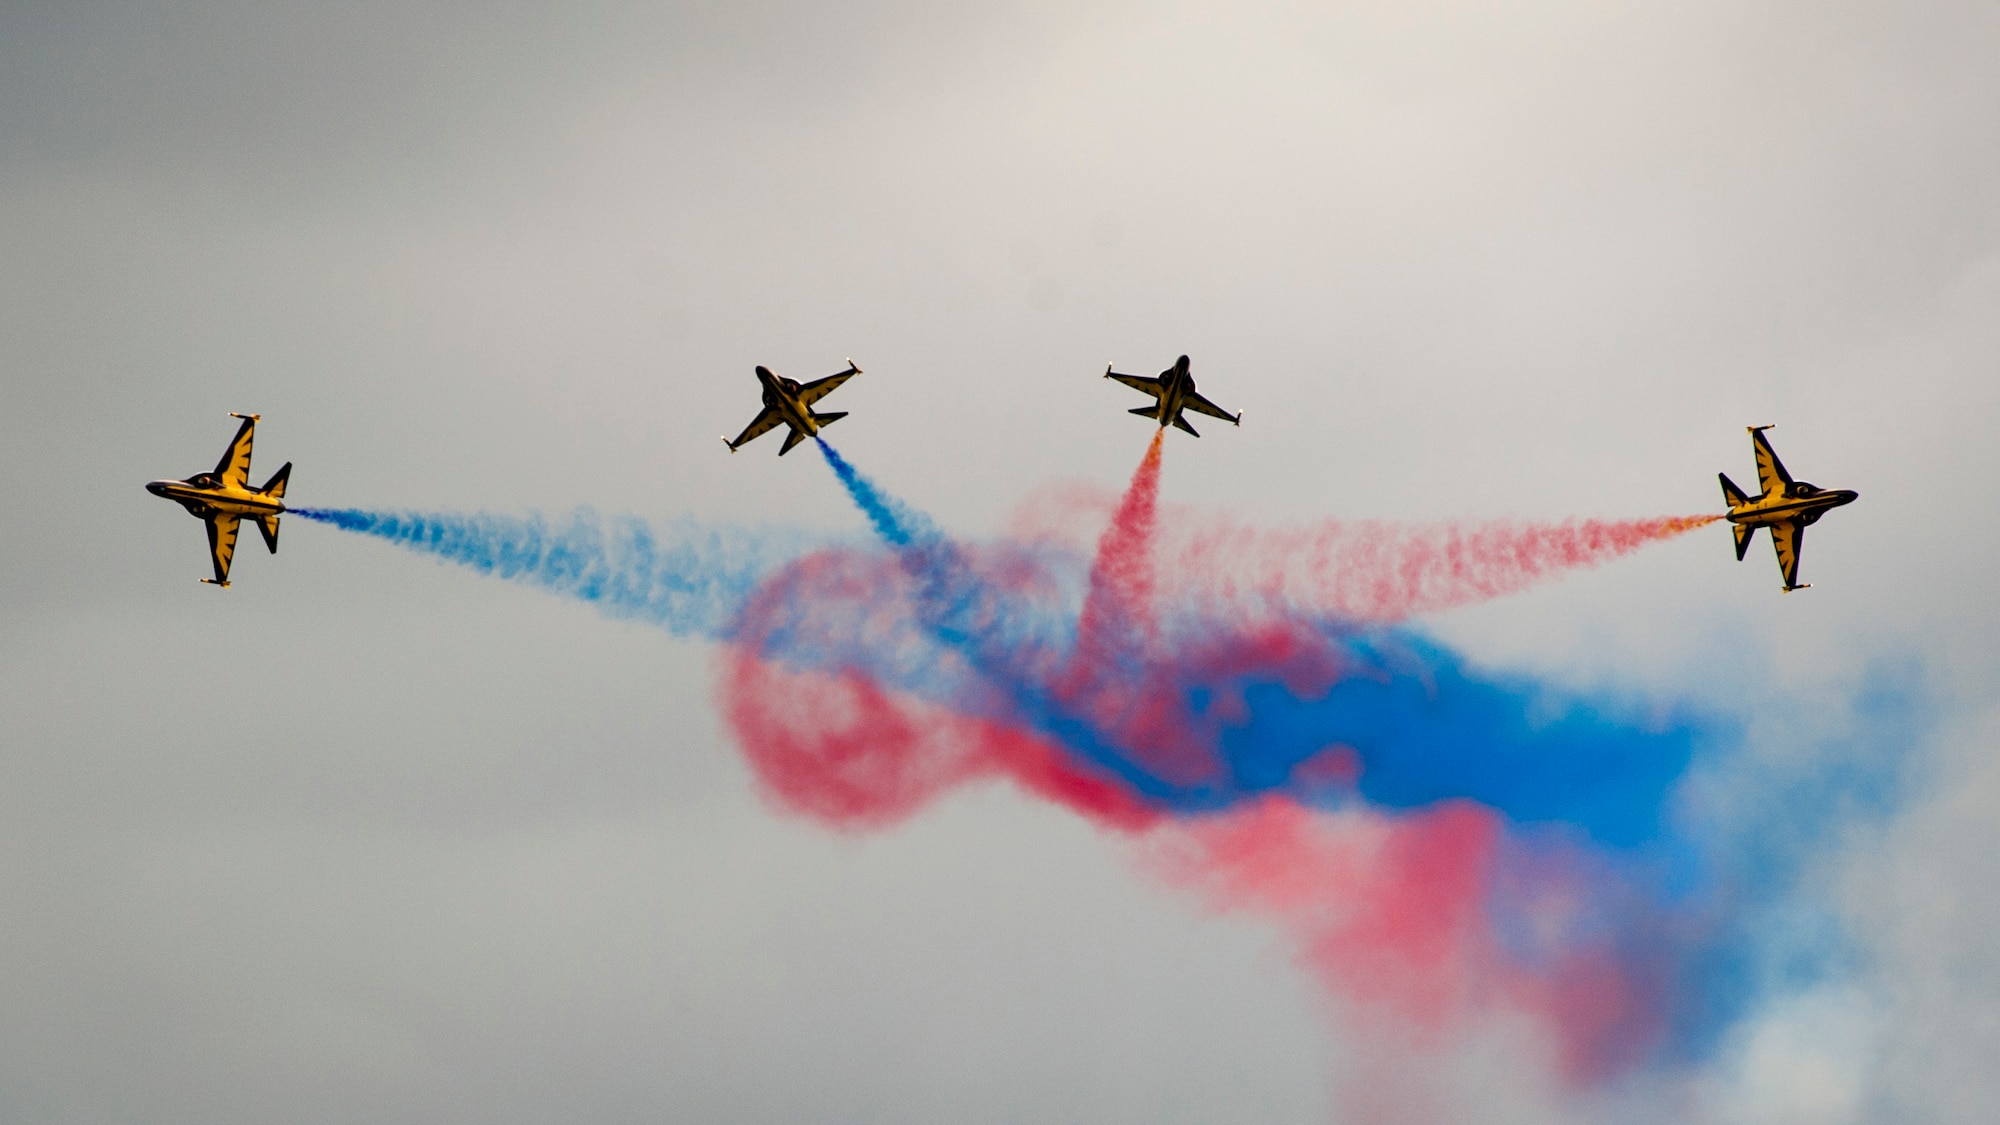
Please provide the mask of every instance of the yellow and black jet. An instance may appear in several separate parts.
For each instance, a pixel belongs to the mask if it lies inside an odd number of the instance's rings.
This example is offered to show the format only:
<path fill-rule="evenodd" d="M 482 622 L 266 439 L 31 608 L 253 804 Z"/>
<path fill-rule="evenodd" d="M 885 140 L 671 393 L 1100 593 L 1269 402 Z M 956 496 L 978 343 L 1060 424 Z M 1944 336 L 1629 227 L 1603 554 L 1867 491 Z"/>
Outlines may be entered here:
<path fill-rule="evenodd" d="M 1771 426 L 1749 427 L 1762 494 L 1750 498 L 1724 474 L 1717 474 L 1729 508 L 1726 518 L 1732 524 L 1738 561 L 1742 561 L 1757 528 L 1769 526 L 1787 593 L 1810 586 L 1796 582 L 1804 528 L 1820 519 L 1829 510 L 1853 502 L 1859 494 L 1854 491 L 1822 489 L 1791 477 L 1762 432 Z"/>
<path fill-rule="evenodd" d="M 1201 436 L 1184 418 L 1182 410 L 1191 410 L 1240 425 L 1241 413 L 1231 414 L 1197 393 L 1194 379 L 1191 375 L 1189 356 L 1181 355 L 1173 367 L 1154 378 L 1115 373 L 1108 364 L 1105 376 L 1153 396 L 1157 400 L 1154 406 L 1133 408 L 1129 413 L 1153 418 L 1161 428 L 1172 425 L 1196 437 Z"/>
<path fill-rule="evenodd" d="M 145 486 L 150 493 L 180 503 L 188 512 L 206 523 L 215 578 L 200 581 L 226 588 L 240 523 L 245 518 L 256 521 L 271 554 L 277 551 L 280 514 L 286 510 L 282 502 L 292 465 L 288 461 L 262 488 L 251 489 L 248 482 L 255 425 L 260 415 L 231 413 L 243 422 L 213 471 L 178 480 L 154 480 Z"/>
<path fill-rule="evenodd" d="M 755 368 L 756 376 L 762 386 L 763 409 L 733 441 L 726 437 L 722 439 L 732 452 L 782 423 L 791 428 L 779 451 L 780 457 L 806 438 L 817 436 L 819 428 L 846 416 L 846 412 L 815 413 L 810 407 L 861 370 L 849 358 L 847 370 L 803 385 L 793 380 L 777 376 L 761 365 Z"/>

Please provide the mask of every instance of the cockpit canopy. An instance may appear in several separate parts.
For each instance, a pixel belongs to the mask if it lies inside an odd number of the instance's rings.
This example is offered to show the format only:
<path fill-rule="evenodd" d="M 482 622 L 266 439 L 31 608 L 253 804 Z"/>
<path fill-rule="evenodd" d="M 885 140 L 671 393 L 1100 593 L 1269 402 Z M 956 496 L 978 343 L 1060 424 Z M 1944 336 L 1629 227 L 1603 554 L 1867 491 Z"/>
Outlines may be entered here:
<path fill-rule="evenodd" d="M 216 487 L 216 481 L 211 473 L 201 473 L 186 479 L 184 483 L 200 488 L 211 488 Z"/>
<path fill-rule="evenodd" d="M 1797 481 L 1794 486 L 1795 494 L 1802 497 L 1815 495 L 1821 490 L 1811 483 L 1801 481 Z"/>

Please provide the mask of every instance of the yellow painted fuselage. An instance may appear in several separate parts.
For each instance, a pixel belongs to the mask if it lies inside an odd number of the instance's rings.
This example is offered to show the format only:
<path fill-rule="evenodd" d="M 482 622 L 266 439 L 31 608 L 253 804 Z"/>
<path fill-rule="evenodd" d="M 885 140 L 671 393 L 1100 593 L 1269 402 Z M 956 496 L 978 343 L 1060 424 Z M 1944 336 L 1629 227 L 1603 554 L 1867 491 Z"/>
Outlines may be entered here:
<path fill-rule="evenodd" d="M 1851 490 L 1820 490 L 1801 483 L 1798 487 L 1814 489 L 1810 495 L 1759 497 L 1730 508 L 1725 518 L 1732 524 L 1762 526 L 1797 520 L 1808 525 L 1815 522 L 1827 511 L 1854 501 L 1859 494 Z"/>
<path fill-rule="evenodd" d="M 286 509 L 282 502 L 268 495 L 240 486 L 227 486 L 215 481 L 208 473 L 184 480 L 155 480 L 144 486 L 152 494 L 180 503 L 194 516 L 205 519 L 212 514 L 225 514 L 254 519 L 283 513 Z"/>
<path fill-rule="evenodd" d="M 800 401 L 801 384 L 795 380 L 778 376 L 760 365 L 755 371 L 762 386 L 762 400 L 766 408 L 774 410 L 785 425 L 807 437 L 816 437 L 820 428 L 811 410 Z"/>
<path fill-rule="evenodd" d="M 1194 389 L 1194 382 L 1187 363 L 1183 360 L 1160 374 L 1160 394 L 1150 417 L 1161 427 L 1169 426 L 1185 407 L 1189 395 Z"/>

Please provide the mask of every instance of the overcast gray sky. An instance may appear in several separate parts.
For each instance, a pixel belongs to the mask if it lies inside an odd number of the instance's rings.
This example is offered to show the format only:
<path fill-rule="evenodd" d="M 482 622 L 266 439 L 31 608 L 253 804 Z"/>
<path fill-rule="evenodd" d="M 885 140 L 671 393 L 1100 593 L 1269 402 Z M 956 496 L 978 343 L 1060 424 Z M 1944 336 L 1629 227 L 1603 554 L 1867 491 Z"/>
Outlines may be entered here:
<path fill-rule="evenodd" d="M 755 410 L 754 363 L 805 379 L 860 361 L 839 439 L 856 463 L 960 534 L 990 534 L 1047 481 L 1122 482 L 1145 440 L 1102 364 L 1154 371 L 1183 351 L 1244 426 L 1169 448 L 1166 499 L 1274 525 L 1313 518 L 1648 515 L 1713 509 L 1716 470 L 1751 476 L 1744 424 L 1768 422 L 1795 474 L 1862 497 L 1814 528 L 1803 595 L 1784 597 L 1764 548 L 1739 565 L 1719 528 L 1428 625 L 1484 661 L 1578 682 L 1782 711 L 1850 695 L 1882 660 L 1919 666 L 1930 713 L 1907 798 L 1887 825 L 1857 828 L 1815 875 L 1866 953 L 1853 977 L 1759 1015 L 1687 1088 L 1686 1116 L 1717 1122 L 1984 1121 L 1999 1096 L 2000 610 L 1992 592 L 2000 457 L 2000 9 L 1984 3 L 789 4 L 477 5 L 473 4 L 75 3 L 0 7 L 0 506 L 0 1118 L 45 1122 L 1329 1121 L 1371 1058 L 1254 919 L 1218 919 L 1135 871 L 1124 844 L 1002 788 L 967 792 L 880 836 L 836 837 L 766 809 L 714 713 L 706 648 L 294 519 L 277 558 L 246 546 L 227 594 L 208 588 L 200 527 L 139 485 L 211 465 L 238 411 L 260 411 L 259 471 L 291 459 L 296 503 L 743 518 L 847 531 L 862 522 L 813 459 L 717 448 Z M 1659 1102 L 1616 1089 L 1579 1103 L 1518 1065 L 1502 1035 L 1435 1059 L 1447 1120 L 1647 1120 Z"/>

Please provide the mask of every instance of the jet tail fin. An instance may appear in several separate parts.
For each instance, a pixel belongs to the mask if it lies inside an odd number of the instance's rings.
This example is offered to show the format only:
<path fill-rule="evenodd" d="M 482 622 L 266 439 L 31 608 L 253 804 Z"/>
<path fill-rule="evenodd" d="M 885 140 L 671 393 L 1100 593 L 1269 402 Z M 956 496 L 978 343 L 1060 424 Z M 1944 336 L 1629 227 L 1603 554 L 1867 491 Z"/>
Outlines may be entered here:
<path fill-rule="evenodd" d="M 1718 473 L 1718 478 L 1720 482 L 1726 503 L 1733 508 L 1749 502 L 1750 498 L 1727 477 L 1726 473 Z"/>
<path fill-rule="evenodd" d="M 278 546 L 279 519 L 276 515 L 258 517 L 257 522 L 263 538 L 267 545 L 269 553 L 275 554 Z"/>
<path fill-rule="evenodd" d="M 847 416 L 848 412 L 840 412 L 820 413 L 814 412 L 812 416 L 813 420 L 818 426 L 824 426 Z"/>
<path fill-rule="evenodd" d="M 1743 560 L 1755 531 L 1754 525 L 1738 524 L 1733 524 L 1732 529 L 1735 539 L 1736 556 L 1738 561 Z"/>
<path fill-rule="evenodd" d="M 284 495 L 293 463 L 287 462 L 270 479 L 258 492 L 280 500 Z M 273 538 L 276 532 L 271 532 Z"/>

